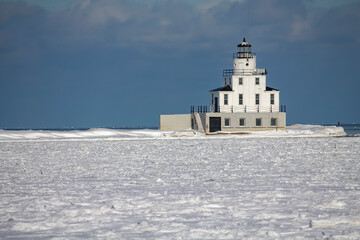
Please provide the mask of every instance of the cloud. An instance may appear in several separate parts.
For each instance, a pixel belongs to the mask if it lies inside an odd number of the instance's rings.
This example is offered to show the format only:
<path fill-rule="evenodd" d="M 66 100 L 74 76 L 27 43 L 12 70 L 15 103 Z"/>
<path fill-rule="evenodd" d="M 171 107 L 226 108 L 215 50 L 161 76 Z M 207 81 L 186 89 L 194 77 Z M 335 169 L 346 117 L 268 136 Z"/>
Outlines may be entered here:
<path fill-rule="evenodd" d="M 204 11 L 209 11 L 207 10 L 211 9 L 215 7 L 218 7 L 223 4 L 230 3 L 238 2 L 243 3 L 246 1 L 244 0 L 231 0 L 227 1 L 221 0 L 208 0 L 204 1 L 201 1 L 195 4 L 198 6 L 196 7 Z"/>
<path fill-rule="evenodd" d="M 239 40 L 247 33 L 247 9 L 249 3 L 239 0 L 221 0 L 203 1 L 196 4 L 191 4 L 183 1 L 169 0 L 150 2 L 117 0 L 78 0 L 59 10 L 50 12 L 44 10 L 39 7 L 19 2 L 0 3 L 0 52 L 1 56 L 34 54 L 45 49 L 50 49 L 64 51 L 74 51 L 85 47 L 124 48 L 145 48 L 160 47 L 178 51 L 189 50 L 206 50 L 226 44 L 231 41 Z M 343 6 L 331 8 L 306 8 L 306 1 L 296 0 L 292 1 L 278 0 L 255 0 L 250 3 L 250 38 L 259 41 L 281 45 L 288 43 L 313 41 L 323 44 L 334 44 L 340 39 L 357 44 L 359 43 L 360 29 L 356 26 L 360 19 L 360 3 L 354 3 Z"/>
<path fill-rule="evenodd" d="M 0 0 L 0 4 L 2 2 L 21 2 L 40 7 L 48 11 L 56 11 L 65 7 L 74 0 L 60 0 L 62 1 L 56 0 Z"/>
<path fill-rule="evenodd" d="M 291 30 L 288 35 L 288 40 L 293 41 L 308 41 L 314 43 L 319 43 L 329 45 L 335 45 L 340 42 L 353 44 L 359 44 L 360 31 L 358 24 L 360 21 L 360 16 L 358 13 L 360 9 L 360 3 L 357 3 L 335 8 L 324 8 L 310 9 L 309 11 L 302 15 L 297 16 L 291 23 Z"/>
<path fill-rule="evenodd" d="M 43 27 L 44 19 L 46 14 L 44 10 L 35 6 L 31 6 L 21 3 L 0 3 L 0 57 L 23 57 L 29 54 L 34 54 L 38 46 L 37 36 L 43 33 Z"/>

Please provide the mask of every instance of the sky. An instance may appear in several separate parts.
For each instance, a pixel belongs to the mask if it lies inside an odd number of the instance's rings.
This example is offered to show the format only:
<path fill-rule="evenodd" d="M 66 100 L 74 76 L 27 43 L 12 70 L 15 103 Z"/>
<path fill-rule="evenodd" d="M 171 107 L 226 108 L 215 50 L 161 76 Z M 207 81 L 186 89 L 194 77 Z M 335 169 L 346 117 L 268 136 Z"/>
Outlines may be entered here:
<path fill-rule="evenodd" d="M 280 102 L 287 107 L 287 124 L 305 124 L 360 123 L 360 78 L 357 71 L 360 60 L 360 0 L 183 0 L 61 0 L 0 0 L 0 128 L 7 129 L 126 127 L 158 127 L 160 114 L 189 113 L 191 105 L 210 105 L 209 90 L 222 86 L 222 70 L 232 68 L 232 53 L 236 51 L 236 46 L 245 36 L 257 56 L 257 67 L 268 69 L 267 85 L 280 90 Z M 248 11 L 250 23 L 248 29 Z"/>

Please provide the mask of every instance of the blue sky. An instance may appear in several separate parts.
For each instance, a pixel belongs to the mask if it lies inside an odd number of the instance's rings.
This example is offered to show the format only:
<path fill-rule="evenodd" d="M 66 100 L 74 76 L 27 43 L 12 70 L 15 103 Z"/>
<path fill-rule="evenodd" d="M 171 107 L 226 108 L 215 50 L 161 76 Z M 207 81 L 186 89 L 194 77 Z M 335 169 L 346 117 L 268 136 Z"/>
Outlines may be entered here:
<path fill-rule="evenodd" d="M 243 37 L 247 37 L 257 55 L 258 67 L 268 69 L 268 86 L 280 89 L 280 100 L 288 109 L 288 123 L 360 123 L 360 93 L 360 81 L 357 71 L 360 60 L 360 0 L 329 1 L 319 0 L 250 0 L 218 0 L 196 1 L 166 0 L 157 1 L 93 0 L 40 0 L 8 1 L 0 0 L 0 128 L 128 127 L 158 126 L 159 114 L 188 113 L 191 105 L 209 105 L 209 91 L 222 85 L 222 70 L 232 67 L 232 54 Z M 247 7 L 250 6 L 250 31 L 247 35 Z"/>

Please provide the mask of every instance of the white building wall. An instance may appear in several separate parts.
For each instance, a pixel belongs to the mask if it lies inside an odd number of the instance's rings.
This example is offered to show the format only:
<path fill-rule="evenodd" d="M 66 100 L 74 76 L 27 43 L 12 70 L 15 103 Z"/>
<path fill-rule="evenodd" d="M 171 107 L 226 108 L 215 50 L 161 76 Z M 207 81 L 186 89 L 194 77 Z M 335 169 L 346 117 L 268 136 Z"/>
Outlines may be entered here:
<path fill-rule="evenodd" d="M 269 110 L 275 112 L 279 111 L 279 91 L 266 91 L 264 94 L 265 99 L 264 108 L 266 108 L 271 109 Z M 271 94 L 274 94 L 274 103 L 272 106 L 271 101 Z"/>
<path fill-rule="evenodd" d="M 234 107 L 234 112 L 236 109 L 240 109 L 246 106 L 248 111 L 257 111 L 258 107 L 264 111 L 266 110 L 266 108 L 270 109 L 270 94 L 266 90 L 266 75 L 232 75 L 232 86 L 233 92 L 231 97 L 232 101 L 231 103 Z M 239 105 L 239 94 L 243 94 L 243 106 Z M 259 94 L 259 99 L 260 101 L 258 106 L 256 103 L 256 94 Z M 243 84 L 239 86 L 239 78 L 243 78 Z M 259 85 L 256 84 L 256 78 L 259 78 Z"/>
<path fill-rule="evenodd" d="M 241 71 L 248 72 L 252 70 L 256 69 L 256 56 L 252 56 L 251 58 L 234 58 L 233 65 L 234 70 L 237 71 Z M 247 64 L 249 65 L 246 65 Z"/>
<path fill-rule="evenodd" d="M 220 98 L 221 100 L 220 105 L 220 109 L 224 111 L 231 111 L 231 106 L 234 104 L 232 104 L 234 100 L 233 91 L 223 91 L 225 92 L 220 92 Z M 229 103 L 225 104 L 225 95 L 229 96 L 228 97 L 228 101 L 227 102 Z"/>
<path fill-rule="evenodd" d="M 245 105 L 247 112 L 264 112 L 279 111 L 279 91 L 266 91 L 266 75 L 234 75 L 231 77 L 227 77 L 227 81 L 232 83 L 232 87 L 233 91 L 216 92 L 212 92 L 213 96 L 218 96 L 219 102 L 220 110 L 228 112 L 230 111 L 237 112 L 241 112 L 245 111 Z M 243 94 L 243 104 L 239 106 L 239 94 Z M 224 96 L 226 93 L 228 96 L 228 105 L 225 105 L 224 100 Z M 272 106 L 270 100 L 271 98 L 271 94 L 274 94 L 274 103 Z M 256 104 L 256 94 L 259 94 L 259 104 Z M 239 78 L 243 78 L 243 84 L 239 86 Z M 256 84 L 256 78 L 259 78 L 259 84 Z"/>

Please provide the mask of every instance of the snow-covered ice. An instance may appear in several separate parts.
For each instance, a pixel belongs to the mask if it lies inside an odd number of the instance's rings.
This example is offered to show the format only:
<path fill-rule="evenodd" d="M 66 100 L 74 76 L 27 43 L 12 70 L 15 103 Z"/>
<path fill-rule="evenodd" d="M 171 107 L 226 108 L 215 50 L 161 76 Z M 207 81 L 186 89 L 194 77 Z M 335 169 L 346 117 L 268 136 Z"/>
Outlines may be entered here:
<path fill-rule="evenodd" d="M 96 128 L 94 129 L 84 130 L 62 131 L 31 130 L 12 131 L 6 130 L 0 130 L 0 141 L 11 140 L 9 141 L 18 140 L 38 140 L 61 139 L 83 139 L 114 138 L 128 139 L 160 138 L 187 137 L 202 138 L 206 135 L 192 130 L 184 131 L 163 131 L 147 129 L 136 130 L 106 129 Z M 253 132 L 248 132 L 240 131 L 240 133 L 247 133 L 242 135 L 242 137 L 314 137 L 345 136 L 346 134 L 342 127 L 315 125 L 305 125 L 298 124 L 294 125 L 288 126 L 286 130 L 277 130 Z M 237 137 L 240 135 L 234 134 L 233 137 Z M 227 133 L 223 131 L 221 135 L 229 133 Z"/>
<path fill-rule="evenodd" d="M 100 129 L 64 132 L 48 131 L 0 131 L 0 239 L 79 239 L 260 239 L 360 239 L 360 137 L 329 137 L 344 135 L 339 128 L 299 125 L 288 128 L 287 132 L 279 131 L 242 135 L 227 135 L 207 136 L 191 131 L 177 132 L 150 130 L 118 130 Z"/>

